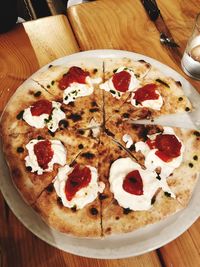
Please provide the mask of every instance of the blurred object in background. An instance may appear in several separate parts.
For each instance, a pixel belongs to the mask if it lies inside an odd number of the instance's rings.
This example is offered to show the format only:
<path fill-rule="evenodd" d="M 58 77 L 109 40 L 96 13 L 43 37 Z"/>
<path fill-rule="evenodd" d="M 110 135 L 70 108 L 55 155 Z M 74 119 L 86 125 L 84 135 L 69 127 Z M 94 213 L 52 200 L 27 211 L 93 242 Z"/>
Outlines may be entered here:
<path fill-rule="evenodd" d="M 6 32 L 10 30 L 16 23 L 18 17 L 17 6 L 17 0 L 4 0 L 6 1 L 1 0 L 0 3 L 0 33 Z"/>

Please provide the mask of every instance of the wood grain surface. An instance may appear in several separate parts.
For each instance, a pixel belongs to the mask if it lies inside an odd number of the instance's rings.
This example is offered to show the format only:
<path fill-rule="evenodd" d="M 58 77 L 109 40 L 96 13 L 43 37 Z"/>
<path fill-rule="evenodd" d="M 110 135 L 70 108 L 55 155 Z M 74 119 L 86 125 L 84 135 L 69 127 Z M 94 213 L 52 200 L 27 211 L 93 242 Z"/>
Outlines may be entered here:
<path fill-rule="evenodd" d="M 57 58 L 79 51 L 79 46 L 81 50 L 111 48 L 132 51 L 152 57 L 170 66 L 183 75 L 181 68 L 173 59 L 166 49 L 159 42 L 159 35 L 154 25 L 148 18 L 139 0 L 100 0 L 71 7 L 68 11 L 69 23 L 65 16 L 55 16 L 28 22 L 23 25 L 18 25 L 8 33 L 0 35 L 0 115 L 9 98 L 20 84 L 35 71 L 42 66 Z M 0 195 L 0 250 L 1 262 L 0 267 L 36 267 L 57 266 L 84 267 L 99 266 L 112 267 L 116 266 L 123 267 L 130 267 L 134 266 L 149 267 L 165 266 L 170 267 L 200 267 L 200 219 L 182 235 L 172 242 L 155 251 L 136 257 L 118 260 L 107 260 L 91 259 L 77 256 L 63 252 L 45 243 L 28 231 L 16 218 Z M 180 44 L 180 52 L 183 52 L 192 28 L 196 14 L 199 10 L 200 0 L 190 0 L 163 1 L 159 0 L 157 2 L 163 15 L 164 19 L 176 41 Z M 200 82 L 188 79 L 196 88 L 200 90 Z"/>

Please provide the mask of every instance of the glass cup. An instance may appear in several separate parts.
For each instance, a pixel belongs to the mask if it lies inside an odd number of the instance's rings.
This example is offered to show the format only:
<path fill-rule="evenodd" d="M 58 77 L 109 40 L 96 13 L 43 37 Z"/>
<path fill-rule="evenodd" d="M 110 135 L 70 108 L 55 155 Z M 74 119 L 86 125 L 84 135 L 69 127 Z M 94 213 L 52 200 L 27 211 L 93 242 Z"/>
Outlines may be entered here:
<path fill-rule="evenodd" d="M 181 64 L 184 71 L 187 75 L 195 79 L 200 80 L 200 13 L 199 13 L 196 18 L 195 23 L 192 34 L 187 43 L 187 45 L 181 61 Z"/>

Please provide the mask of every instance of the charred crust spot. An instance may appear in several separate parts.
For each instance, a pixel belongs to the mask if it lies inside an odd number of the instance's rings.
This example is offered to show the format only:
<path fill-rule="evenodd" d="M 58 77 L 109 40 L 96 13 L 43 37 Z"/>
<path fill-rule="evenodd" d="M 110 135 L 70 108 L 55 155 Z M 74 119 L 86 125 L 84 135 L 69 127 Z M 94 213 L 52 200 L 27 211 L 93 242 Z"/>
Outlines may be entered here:
<path fill-rule="evenodd" d="M 119 220 L 120 218 L 121 217 L 117 216 L 116 215 L 115 220 Z"/>
<path fill-rule="evenodd" d="M 81 130 L 76 131 L 81 135 L 84 135 L 85 131 L 80 129 Z"/>
<path fill-rule="evenodd" d="M 127 215 L 128 214 L 132 212 L 132 210 L 128 208 L 123 208 L 123 214 Z"/>
<path fill-rule="evenodd" d="M 106 228 L 105 232 L 107 233 L 111 233 L 111 227 L 107 227 L 109 228 Z"/>
<path fill-rule="evenodd" d="M 75 107 L 75 103 L 73 102 L 69 102 L 68 105 L 72 107 Z"/>
<path fill-rule="evenodd" d="M 190 163 L 188 164 L 190 168 L 193 168 L 194 164 L 193 166 L 193 163 Z"/>
<path fill-rule="evenodd" d="M 98 71 L 98 69 L 96 68 L 93 69 L 93 74 L 97 73 Z"/>
<path fill-rule="evenodd" d="M 51 184 L 50 184 L 46 187 L 46 191 L 49 193 L 52 193 L 54 191 L 54 187 L 52 182 Z"/>
<path fill-rule="evenodd" d="M 154 195 L 151 200 L 151 204 L 152 206 L 155 202 L 156 200 L 156 195 Z"/>
<path fill-rule="evenodd" d="M 138 62 L 143 63 L 147 63 L 145 60 L 141 59 L 139 60 L 138 61 Z"/>
<path fill-rule="evenodd" d="M 179 101 L 183 101 L 183 97 L 179 97 L 178 100 Z"/>
<path fill-rule="evenodd" d="M 69 167 L 74 167 L 77 163 L 75 160 L 69 164 Z"/>
<path fill-rule="evenodd" d="M 50 131 L 49 129 L 48 132 L 53 138 L 55 135 L 55 133 Z"/>
<path fill-rule="evenodd" d="M 105 129 L 105 133 L 109 136 L 114 137 L 115 136 L 111 131 L 106 128 Z"/>
<path fill-rule="evenodd" d="M 51 68 L 53 65 L 50 64 L 48 67 L 49 68 Z"/>
<path fill-rule="evenodd" d="M 64 119 L 59 122 L 59 127 L 63 129 L 68 127 L 69 125 L 68 121 Z"/>
<path fill-rule="evenodd" d="M 48 90 L 51 86 L 49 85 L 47 85 Z"/>
<path fill-rule="evenodd" d="M 94 207 L 93 207 L 90 209 L 90 213 L 93 215 L 97 215 L 98 214 L 98 210 Z"/>
<path fill-rule="evenodd" d="M 84 152 L 86 153 L 82 153 L 81 156 L 86 158 L 88 159 L 92 159 L 96 156 L 92 153 L 90 152 Z"/>
<path fill-rule="evenodd" d="M 123 113 L 122 116 L 124 118 L 129 118 L 130 116 L 130 114 L 128 113 Z"/>
<path fill-rule="evenodd" d="M 171 193 L 168 192 L 164 192 L 164 195 L 167 197 L 171 197 Z"/>
<path fill-rule="evenodd" d="M 19 112 L 16 117 L 18 120 L 23 119 L 24 110 L 23 110 Z"/>
<path fill-rule="evenodd" d="M 164 81 L 158 78 L 159 79 L 156 79 L 157 82 L 169 88 L 171 87 Z"/>
<path fill-rule="evenodd" d="M 26 166 L 26 170 L 29 172 L 33 171 L 32 170 L 32 167 L 30 166 Z"/>
<path fill-rule="evenodd" d="M 135 151 L 135 144 L 132 144 L 129 149 L 131 151 Z"/>
<path fill-rule="evenodd" d="M 198 160 L 198 156 L 196 155 L 192 158 L 196 161 Z"/>
<path fill-rule="evenodd" d="M 157 173 L 156 179 L 161 180 L 161 178 L 159 174 Z"/>
<path fill-rule="evenodd" d="M 68 118 L 69 119 L 70 119 L 74 122 L 80 121 L 82 118 L 80 114 L 74 113 L 73 115 L 73 113 L 69 115 Z"/>
<path fill-rule="evenodd" d="M 198 137 L 200 137 L 200 132 L 196 131 L 194 131 L 193 134 Z"/>
<path fill-rule="evenodd" d="M 78 147 L 79 149 L 83 149 L 84 148 L 83 144 L 79 144 Z"/>
<path fill-rule="evenodd" d="M 104 194 L 100 193 L 102 194 L 99 194 L 99 199 L 102 200 L 106 199 L 108 196 Z"/>
<path fill-rule="evenodd" d="M 51 82 L 51 85 L 54 85 L 55 81 L 53 79 Z"/>
<path fill-rule="evenodd" d="M 17 149 L 17 153 L 23 153 L 24 152 L 24 148 L 22 147 L 18 147 Z"/>
<path fill-rule="evenodd" d="M 119 110 L 115 109 L 114 111 L 115 113 L 119 113 Z"/>
<path fill-rule="evenodd" d="M 45 138 L 41 136 L 37 136 L 37 139 L 40 140 L 44 140 Z"/>
<path fill-rule="evenodd" d="M 37 97 L 41 96 L 41 91 L 38 91 L 34 93 L 34 96 Z"/>
<path fill-rule="evenodd" d="M 57 203 L 59 206 L 63 206 L 62 199 L 59 197 L 57 197 Z"/>
<path fill-rule="evenodd" d="M 175 82 L 177 86 L 182 86 L 181 82 L 179 81 L 177 81 Z"/>
<path fill-rule="evenodd" d="M 92 113 L 100 111 L 99 110 L 99 108 L 92 108 L 88 110 Z"/>
<path fill-rule="evenodd" d="M 97 101 L 92 101 L 91 104 L 92 107 L 98 107 L 97 103 L 95 102 Z"/>
<path fill-rule="evenodd" d="M 189 106 L 188 108 L 187 106 L 185 109 L 186 112 L 189 112 L 190 110 Z"/>
<path fill-rule="evenodd" d="M 71 210 L 72 212 L 76 212 L 77 210 L 76 206 L 72 207 Z"/>

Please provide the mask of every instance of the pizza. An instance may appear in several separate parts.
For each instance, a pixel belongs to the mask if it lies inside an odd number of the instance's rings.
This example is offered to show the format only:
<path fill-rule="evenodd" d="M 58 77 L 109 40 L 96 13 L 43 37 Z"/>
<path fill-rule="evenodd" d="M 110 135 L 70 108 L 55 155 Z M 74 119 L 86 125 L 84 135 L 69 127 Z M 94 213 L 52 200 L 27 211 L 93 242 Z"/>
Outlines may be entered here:
<path fill-rule="evenodd" d="M 65 64 L 51 64 L 34 74 L 18 88 L 9 101 L 1 118 L 1 134 L 3 149 L 13 182 L 24 201 L 36 211 L 49 226 L 61 232 L 75 236 L 100 238 L 113 234 L 119 234 L 131 232 L 137 229 L 157 222 L 179 211 L 187 206 L 193 193 L 200 171 L 200 134 L 197 130 L 149 124 L 142 125 L 137 124 L 138 119 L 152 119 L 162 115 L 189 112 L 193 110 L 192 102 L 185 96 L 181 83 L 162 73 L 154 66 L 143 60 L 136 61 L 129 58 L 87 58 L 89 59 L 69 61 Z"/>

